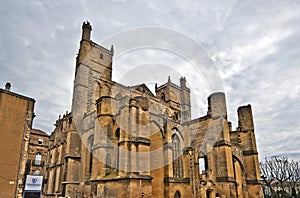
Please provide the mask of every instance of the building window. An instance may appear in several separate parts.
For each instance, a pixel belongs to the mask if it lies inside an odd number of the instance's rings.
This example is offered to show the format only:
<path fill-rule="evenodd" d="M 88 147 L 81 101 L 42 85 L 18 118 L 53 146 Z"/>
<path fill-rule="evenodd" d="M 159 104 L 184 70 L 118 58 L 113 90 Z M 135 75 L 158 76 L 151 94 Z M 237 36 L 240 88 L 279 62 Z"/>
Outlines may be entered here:
<path fill-rule="evenodd" d="M 180 150 L 180 142 L 179 138 L 175 133 L 172 137 L 173 153 L 173 177 L 180 178 L 184 177 L 183 176 L 183 167 L 182 156 Z"/>
<path fill-rule="evenodd" d="M 38 144 L 41 145 L 43 144 L 43 139 L 41 138 L 38 139 Z"/>
<path fill-rule="evenodd" d="M 88 161 L 88 172 L 91 176 L 92 171 L 93 159 L 93 147 L 94 139 L 94 135 L 91 135 L 88 139 L 88 153 L 89 151 L 88 156 L 89 160 Z"/>
<path fill-rule="evenodd" d="M 175 193 L 174 198 L 180 198 L 181 196 L 180 192 L 177 190 Z"/>
<path fill-rule="evenodd" d="M 164 101 L 165 101 L 165 94 L 163 92 L 161 95 L 161 100 Z"/>
<path fill-rule="evenodd" d="M 207 156 L 206 156 L 202 153 L 200 153 L 199 156 L 198 160 L 199 166 L 199 167 L 200 180 L 205 180 L 207 177 L 208 164 L 207 160 Z"/>
<path fill-rule="evenodd" d="M 120 128 L 118 128 L 115 133 L 115 137 L 119 140 L 120 140 Z"/>
<path fill-rule="evenodd" d="M 174 120 L 179 120 L 179 112 L 174 112 Z"/>
<path fill-rule="evenodd" d="M 34 175 L 39 175 L 40 174 L 40 170 L 35 170 L 33 174 Z"/>
<path fill-rule="evenodd" d="M 100 57 L 100 59 L 103 60 L 103 54 L 101 52 Z"/>
<path fill-rule="evenodd" d="M 40 152 L 38 152 L 35 157 L 35 165 L 41 165 L 41 157 L 42 157 Z"/>
<path fill-rule="evenodd" d="M 204 158 L 199 158 L 199 172 L 200 174 L 204 173 L 206 169 L 205 168 L 206 165 L 205 160 Z"/>

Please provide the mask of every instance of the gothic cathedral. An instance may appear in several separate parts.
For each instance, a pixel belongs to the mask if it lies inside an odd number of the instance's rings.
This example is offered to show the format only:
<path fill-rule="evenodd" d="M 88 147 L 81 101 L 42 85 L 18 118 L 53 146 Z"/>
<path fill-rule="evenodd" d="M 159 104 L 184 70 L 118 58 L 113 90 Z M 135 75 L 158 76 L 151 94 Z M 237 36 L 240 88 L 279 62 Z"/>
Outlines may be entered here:
<path fill-rule="evenodd" d="M 239 107 L 237 112 L 239 124 L 237 130 L 232 130 L 231 124 L 228 120 L 225 94 L 220 92 L 211 94 L 208 98 L 208 106 L 207 115 L 191 120 L 190 90 L 186 85 L 185 77 L 180 78 L 178 85 L 168 80 L 165 84 L 155 87 L 155 94 L 144 84 L 133 86 L 128 86 L 112 81 L 112 64 L 114 49 L 106 49 L 91 40 L 91 26 L 89 22 L 84 22 L 82 28 L 82 37 L 76 63 L 72 105 L 72 110 L 58 119 L 55 124 L 55 129 L 50 138 L 50 148 L 45 187 L 45 197 L 111 197 L 183 198 L 202 197 L 210 198 L 219 197 L 253 198 L 262 197 L 260 182 L 260 175 L 252 112 L 250 105 Z"/>

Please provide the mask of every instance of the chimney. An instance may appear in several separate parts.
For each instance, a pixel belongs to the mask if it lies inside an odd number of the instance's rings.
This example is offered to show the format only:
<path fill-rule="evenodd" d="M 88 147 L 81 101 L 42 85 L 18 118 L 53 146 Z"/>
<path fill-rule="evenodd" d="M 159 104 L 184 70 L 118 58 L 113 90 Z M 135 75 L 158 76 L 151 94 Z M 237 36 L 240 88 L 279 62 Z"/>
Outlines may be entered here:
<path fill-rule="evenodd" d="M 7 82 L 5 86 L 5 90 L 10 91 L 11 85 L 11 83 Z"/>

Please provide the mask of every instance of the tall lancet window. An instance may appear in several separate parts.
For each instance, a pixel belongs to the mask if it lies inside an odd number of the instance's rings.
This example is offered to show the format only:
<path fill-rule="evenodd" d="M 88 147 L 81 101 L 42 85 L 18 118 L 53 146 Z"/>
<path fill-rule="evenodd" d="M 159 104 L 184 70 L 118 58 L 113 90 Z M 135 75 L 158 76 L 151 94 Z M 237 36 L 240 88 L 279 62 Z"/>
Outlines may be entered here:
<path fill-rule="evenodd" d="M 87 154 L 88 172 L 90 176 L 92 172 L 93 158 L 93 147 L 94 139 L 94 135 L 92 135 L 88 138 L 87 142 L 88 146 L 87 148 L 88 148 L 87 152 L 88 152 Z"/>
<path fill-rule="evenodd" d="M 172 137 L 173 153 L 173 177 L 179 178 L 183 177 L 183 169 L 182 154 L 180 148 L 180 142 L 179 138 L 175 133 Z"/>

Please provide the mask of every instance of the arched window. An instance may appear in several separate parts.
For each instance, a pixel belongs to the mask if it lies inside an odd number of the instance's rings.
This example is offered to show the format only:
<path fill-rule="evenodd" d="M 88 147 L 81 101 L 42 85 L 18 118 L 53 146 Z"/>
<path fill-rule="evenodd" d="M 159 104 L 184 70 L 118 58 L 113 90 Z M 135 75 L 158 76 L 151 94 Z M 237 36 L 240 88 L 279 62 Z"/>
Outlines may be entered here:
<path fill-rule="evenodd" d="M 201 151 L 198 156 L 198 163 L 199 165 L 198 169 L 199 167 L 200 180 L 205 180 L 207 176 L 208 164 L 208 160 L 206 155 L 204 155 Z"/>
<path fill-rule="evenodd" d="M 41 157 L 42 157 L 40 152 L 38 152 L 35 157 L 35 165 L 40 165 L 41 163 Z"/>
<path fill-rule="evenodd" d="M 101 61 L 103 58 L 103 54 L 101 52 L 100 57 Z"/>
<path fill-rule="evenodd" d="M 174 198 L 180 198 L 181 196 L 180 192 L 177 190 L 174 195 Z"/>
<path fill-rule="evenodd" d="M 163 92 L 161 95 L 161 100 L 164 101 L 165 101 L 165 94 Z"/>
<path fill-rule="evenodd" d="M 180 142 L 179 138 L 175 133 L 172 137 L 173 153 L 173 177 L 175 177 L 179 178 L 183 177 L 183 167 L 182 156 L 180 150 Z"/>
<path fill-rule="evenodd" d="M 120 129 L 118 128 L 115 133 L 115 136 L 119 141 L 120 137 Z"/>

